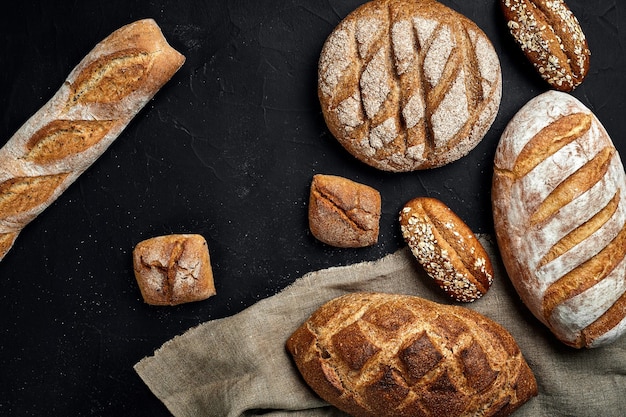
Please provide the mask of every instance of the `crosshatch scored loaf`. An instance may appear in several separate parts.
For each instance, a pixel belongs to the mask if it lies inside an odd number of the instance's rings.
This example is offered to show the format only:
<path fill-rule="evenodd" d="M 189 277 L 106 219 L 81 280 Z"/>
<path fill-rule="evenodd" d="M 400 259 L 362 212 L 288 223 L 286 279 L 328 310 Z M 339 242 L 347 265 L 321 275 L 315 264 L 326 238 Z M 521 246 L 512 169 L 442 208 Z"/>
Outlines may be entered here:
<path fill-rule="evenodd" d="M 557 91 L 549 91 L 531 100 L 513 118 L 503 133 L 495 155 L 492 197 L 495 228 L 498 244 L 507 272 L 525 304 L 562 342 L 575 347 L 597 347 L 614 341 L 626 331 L 626 175 L 620 158 L 607 132 L 593 113 L 573 96 Z"/>
<path fill-rule="evenodd" d="M 20 128 L 0 150 L 0 261 L 11 248 L 20 231 L 55 200 L 98 158 L 119 135 L 129 122 L 184 63 L 185 58 L 168 44 L 154 20 L 145 18 L 118 29 L 94 47 L 73 70 L 55 95 Z"/>
<path fill-rule="evenodd" d="M 482 139 L 495 119 L 500 105 L 502 84 L 499 59 L 489 39 L 474 22 L 434 0 L 373 0 L 354 10 L 335 28 L 326 41 L 320 55 L 318 71 L 318 93 L 324 118 L 330 131 L 343 146 L 358 159 L 381 170 L 399 172 L 438 167 L 456 160 L 470 152 Z"/>
<path fill-rule="evenodd" d="M 354 417 L 477 416 L 508 416 L 538 393 L 536 380 L 512 336 L 498 324 L 473 310 L 457 306 L 439 304 L 414 296 L 377 293 L 352 293 L 332 300 L 321 307 L 293 333 L 287 342 L 287 348 L 307 384 L 323 399 Z"/>

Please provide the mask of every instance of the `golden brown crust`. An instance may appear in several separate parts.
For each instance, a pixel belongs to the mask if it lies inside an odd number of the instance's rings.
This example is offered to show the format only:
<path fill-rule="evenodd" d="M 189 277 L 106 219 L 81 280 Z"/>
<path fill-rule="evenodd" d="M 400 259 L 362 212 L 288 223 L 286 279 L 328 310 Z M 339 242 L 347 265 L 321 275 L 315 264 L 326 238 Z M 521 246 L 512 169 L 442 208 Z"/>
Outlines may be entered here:
<path fill-rule="evenodd" d="M 469 227 L 448 207 L 442 202 L 434 198 L 420 197 L 407 202 L 401 211 L 399 220 L 402 234 L 412 252 L 425 270 L 446 293 L 455 300 L 465 302 L 472 302 L 483 296 L 487 292 L 491 285 L 493 277 L 493 269 L 489 256 Z"/>
<path fill-rule="evenodd" d="M 129 24 L 117 30 L 96 45 L 72 71 L 56 94 L 18 130 L 0 150 L 0 234 L 4 235 L 0 260 L 10 248 L 16 236 L 26 225 L 46 208 L 97 159 L 118 136 L 134 116 L 173 75 L 183 64 L 185 58 L 168 44 L 156 23 L 149 18 Z"/>
<path fill-rule="evenodd" d="M 173 305 L 204 300 L 216 294 L 207 243 L 201 235 L 189 234 L 159 236 L 145 240 L 137 244 L 133 252 L 133 264 L 135 276 L 143 298 L 147 304 L 156 305 Z"/>
<path fill-rule="evenodd" d="M 541 77 L 554 88 L 560 91 L 570 92 L 583 82 L 589 70 L 590 53 L 586 39 L 577 19 L 563 0 L 501 0 L 501 7 L 509 29 L 513 37 L 519 45 L 526 56 L 536 69 Z"/>
<path fill-rule="evenodd" d="M 339 176 L 317 174 L 313 178 L 310 191 L 308 218 L 311 232 L 315 238 L 329 245 L 337 247 L 352 248 L 371 246 L 378 241 L 381 201 L 380 193 L 373 188 Z"/>
<path fill-rule="evenodd" d="M 291 335 L 286 345 L 306 383 L 323 399 L 355 417 L 418 416 L 508 416 L 537 393 L 536 381 L 512 336 L 498 324 L 471 310 L 455 306 L 443 305 L 412 296 L 376 293 L 353 293 L 332 300 L 321 307 Z"/>
<path fill-rule="evenodd" d="M 434 0 L 375 0 L 364 4 L 352 12 L 335 28 L 326 41 L 320 55 L 318 74 L 318 93 L 324 117 L 330 131 L 349 152 L 363 162 L 386 171 L 408 171 L 438 167 L 458 159 L 470 152 L 486 133 L 496 116 L 501 98 L 501 71 L 498 57 L 488 38 L 472 21 Z"/>
<path fill-rule="evenodd" d="M 626 331 L 626 266 L 626 175 L 618 153 L 604 128 L 591 111 L 571 95 L 556 91 L 549 91 L 533 99 L 515 115 L 503 133 L 495 155 L 492 200 L 495 230 L 501 255 L 509 277 L 526 305 L 561 341 L 576 348 L 601 346 L 616 340 Z"/>

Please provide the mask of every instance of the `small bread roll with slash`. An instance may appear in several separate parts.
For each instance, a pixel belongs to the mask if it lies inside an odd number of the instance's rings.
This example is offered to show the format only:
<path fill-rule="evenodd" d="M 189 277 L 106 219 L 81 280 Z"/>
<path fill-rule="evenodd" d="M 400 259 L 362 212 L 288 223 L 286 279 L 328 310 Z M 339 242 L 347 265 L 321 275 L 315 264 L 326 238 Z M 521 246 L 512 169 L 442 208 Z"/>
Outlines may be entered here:
<path fill-rule="evenodd" d="M 413 254 L 428 274 L 447 295 L 460 302 L 472 302 L 483 296 L 490 288 L 493 278 L 493 268 L 490 260 L 485 250 L 469 227 L 448 207 L 442 202 L 436 199 L 427 197 L 419 197 L 408 202 L 401 211 L 399 220 L 402 234 Z"/>
<path fill-rule="evenodd" d="M 316 174 L 313 178 L 310 191 L 309 209 L 308 216 L 310 229 L 313 236 L 320 241 L 332 246 L 344 248 L 356 248 L 370 246 L 376 244 L 378 240 L 381 209 L 381 197 L 379 192 L 371 187 L 339 176 Z"/>

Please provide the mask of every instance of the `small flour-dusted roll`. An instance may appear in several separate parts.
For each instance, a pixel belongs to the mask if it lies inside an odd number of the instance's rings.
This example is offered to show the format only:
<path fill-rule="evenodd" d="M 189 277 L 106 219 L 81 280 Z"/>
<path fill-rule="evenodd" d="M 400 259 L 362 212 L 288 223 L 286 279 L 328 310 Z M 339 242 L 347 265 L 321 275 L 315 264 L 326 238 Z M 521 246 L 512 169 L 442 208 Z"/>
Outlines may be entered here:
<path fill-rule="evenodd" d="M 307 384 L 323 399 L 354 417 L 443 416 L 470 417 L 507 417 L 538 393 L 536 380 L 513 337 L 500 325 L 473 310 L 457 306 L 439 304 L 414 296 L 378 293 L 352 293 L 331 300 L 322 306 L 290 336 L 286 347 Z"/>
<path fill-rule="evenodd" d="M 166 305 L 173 305 L 204 300 L 216 294 L 207 241 L 199 234 L 174 234 L 154 237 L 138 243 L 133 251 L 133 267 L 136 279 L 144 301 L 148 304 L 161 306 Z"/>
<path fill-rule="evenodd" d="M 96 45 L 71 72 L 64 83 L 52 98 L 22 125 L 0 150 L 0 259 L 4 258 L 22 229 L 63 193 L 108 147 L 119 135 L 129 122 L 184 63 L 185 58 L 168 44 L 154 20 L 145 18 L 120 28 Z"/>
<path fill-rule="evenodd" d="M 502 84 L 500 63 L 495 49 L 483 31 L 470 19 L 434 0 L 372 0 L 355 9 L 329 35 L 321 51 L 318 70 L 318 94 L 326 123 L 330 131 L 347 151 L 366 164 L 385 171 L 402 172 L 438 167 L 455 161 L 469 153 L 482 139 L 495 119 L 500 105 Z"/>
<path fill-rule="evenodd" d="M 538 319 L 544 323 L 564 343 L 578 348 L 600 346 L 614 341 L 626 331 L 626 175 L 620 158 L 608 134 L 594 114 L 573 96 L 557 91 L 549 91 L 531 100 L 512 119 L 503 133 L 495 155 L 492 200 L 496 235 L 506 270 L 523 301 Z"/>

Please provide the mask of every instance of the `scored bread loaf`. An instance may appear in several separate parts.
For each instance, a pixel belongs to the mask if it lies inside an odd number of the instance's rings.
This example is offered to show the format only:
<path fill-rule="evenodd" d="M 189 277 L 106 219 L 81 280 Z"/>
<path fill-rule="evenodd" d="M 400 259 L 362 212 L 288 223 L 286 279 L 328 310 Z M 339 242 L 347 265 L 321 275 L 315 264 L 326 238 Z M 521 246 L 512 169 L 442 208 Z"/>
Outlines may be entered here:
<path fill-rule="evenodd" d="M 595 115 L 573 96 L 557 91 L 549 91 L 531 100 L 514 116 L 504 131 L 496 151 L 492 194 L 493 212 L 497 240 L 508 275 L 526 305 L 561 341 L 576 348 L 601 346 L 615 340 L 626 331 L 626 175 L 620 158 L 608 134 Z"/>
<path fill-rule="evenodd" d="M 473 310 L 457 306 L 439 304 L 414 296 L 378 293 L 352 293 L 332 300 L 322 306 L 290 336 L 286 347 L 307 384 L 323 399 L 354 417 L 443 416 L 455 417 L 468 416 L 507 416 L 537 394 L 536 380 L 512 336 L 500 325 Z"/>
<path fill-rule="evenodd" d="M 119 135 L 129 122 L 184 63 L 185 58 L 168 44 L 154 19 L 143 19 L 127 25 L 117 30 L 95 46 L 70 73 L 63 85 L 45 105 L 25 122 L 0 150 L 0 260 L 4 258 L 22 229 L 63 193 L 107 148 Z"/>
<path fill-rule="evenodd" d="M 364 163 L 385 171 L 402 172 L 439 167 L 454 161 L 469 153 L 482 139 L 495 119 L 500 105 L 502 82 L 498 55 L 484 32 L 470 19 L 434 0 L 372 0 L 354 10 L 334 29 L 325 42 L 320 55 L 318 70 L 318 93 L 322 111 L 329 130 L 346 150 Z"/>

